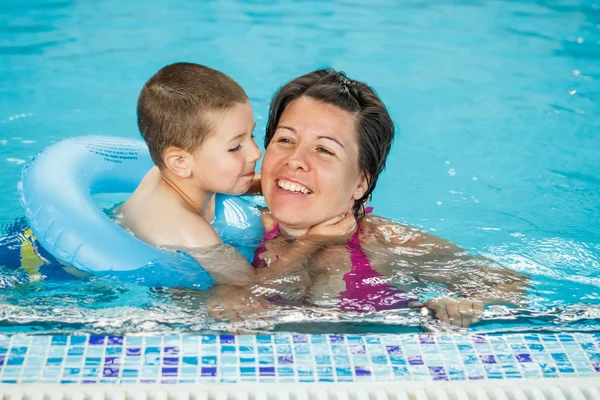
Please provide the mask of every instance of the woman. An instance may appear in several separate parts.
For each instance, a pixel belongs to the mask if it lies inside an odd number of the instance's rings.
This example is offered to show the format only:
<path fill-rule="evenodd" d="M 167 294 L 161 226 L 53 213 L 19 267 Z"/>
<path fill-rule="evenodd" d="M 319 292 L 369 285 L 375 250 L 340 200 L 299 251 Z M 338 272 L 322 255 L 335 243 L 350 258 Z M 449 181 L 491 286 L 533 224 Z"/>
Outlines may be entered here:
<path fill-rule="evenodd" d="M 265 140 L 266 151 L 262 165 L 262 190 L 272 216 L 266 218 L 267 233 L 263 247 L 255 256 L 256 266 L 267 266 L 282 256 L 302 261 L 310 275 L 301 282 L 308 289 L 301 293 L 301 301 L 315 305 L 335 307 L 351 311 L 371 311 L 422 305 L 404 293 L 419 283 L 423 291 L 427 284 L 443 284 L 449 293 L 467 297 L 459 299 L 436 299 L 425 303 L 440 318 L 460 327 L 479 320 L 484 301 L 518 302 L 523 277 L 510 270 L 488 267 L 489 260 L 470 256 L 455 245 L 420 231 L 371 215 L 366 205 L 384 168 L 394 135 L 394 125 L 384 105 L 375 92 L 364 83 L 349 79 L 342 73 L 331 70 L 318 70 L 297 78 L 283 86 L 272 99 Z M 335 222 L 349 210 L 352 215 L 338 223 L 341 232 L 350 230 L 348 237 L 316 241 L 308 233 L 312 227 L 330 220 Z"/>

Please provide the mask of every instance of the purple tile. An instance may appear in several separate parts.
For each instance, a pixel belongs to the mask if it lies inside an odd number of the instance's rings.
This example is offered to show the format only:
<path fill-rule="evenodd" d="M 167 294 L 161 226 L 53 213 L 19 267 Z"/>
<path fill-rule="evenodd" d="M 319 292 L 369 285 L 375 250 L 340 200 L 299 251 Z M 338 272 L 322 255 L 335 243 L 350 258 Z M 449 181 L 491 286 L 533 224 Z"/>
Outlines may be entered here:
<path fill-rule="evenodd" d="M 92 345 L 100 345 L 104 344 L 105 340 L 105 336 L 90 336 L 89 340 L 89 344 Z"/>
<path fill-rule="evenodd" d="M 0 366 L 4 365 L 5 357 L 6 356 L 0 356 Z"/>
<path fill-rule="evenodd" d="M 496 360 L 494 356 L 495 355 L 479 355 L 480 359 L 483 364 L 496 364 Z"/>
<path fill-rule="evenodd" d="M 344 336 L 342 335 L 329 335 L 330 342 L 333 343 L 337 343 L 344 342 Z"/>
<path fill-rule="evenodd" d="M 117 367 L 105 367 L 103 370 L 103 377 L 118 377 L 119 373 L 119 368 Z"/>
<path fill-rule="evenodd" d="M 366 354 L 366 351 L 365 346 L 361 345 L 351 345 L 353 346 L 349 346 L 349 349 L 351 354 Z"/>
<path fill-rule="evenodd" d="M 95 384 L 98 382 L 95 380 L 84 380 L 80 382 L 83 384 Z"/>
<path fill-rule="evenodd" d="M 108 344 L 111 345 L 122 345 L 123 343 L 123 337 L 121 336 L 109 336 L 108 339 Z"/>
<path fill-rule="evenodd" d="M 443 366 L 430 366 L 429 369 L 430 375 L 436 376 L 439 375 L 446 375 L 446 373 Z"/>
<path fill-rule="evenodd" d="M 161 384 L 176 384 L 177 382 L 177 380 L 173 379 L 163 379 L 162 381 L 161 379 Z"/>
<path fill-rule="evenodd" d="M 443 381 L 447 381 L 450 379 L 446 376 L 448 375 L 435 375 L 437 376 L 433 376 L 433 380 L 436 381 L 445 380 Z"/>
<path fill-rule="evenodd" d="M 163 377 L 166 376 L 177 376 L 178 370 L 178 368 L 174 367 L 164 367 L 161 369 L 161 373 Z"/>
<path fill-rule="evenodd" d="M 308 343 L 308 338 L 304 335 L 293 335 L 293 342 L 296 343 Z"/>
<path fill-rule="evenodd" d="M 484 336 L 478 335 L 474 335 L 470 338 L 472 338 L 473 343 L 478 344 L 484 344 L 488 343 L 487 338 Z"/>
<path fill-rule="evenodd" d="M 532 359 L 530 354 L 516 354 L 517 361 L 522 362 L 520 363 L 528 362 L 532 362 Z"/>
<path fill-rule="evenodd" d="M 408 356 L 408 360 L 410 365 L 422 365 L 424 364 L 421 356 Z"/>
<path fill-rule="evenodd" d="M 421 344 L 435 344 L 435 341 L 433 336 L 431 335 L 419 335 L 419 340 Z"/>
<path fill-rule="evenodd" d="M 234 344 L 235 342 L 235 336 L 231 335 L 220 335 L 220 343 L 223 344 Z"/>
<path fill-rule="evenodd" d="M 179 363 L 179 358 L 177 357 L 165 357 L 163 360 L 163 364 L 168 365 L 178 365 Z"/>
<path fill-rule="evenodd" d="M 474 376 L 469 376 L 468 379 L 471 380 L 482 380 L 484 377 L 480 375 L 476 375 Z"/>
<path fill-rule="evenodd" d="M 282 356 L 278 356 L 278 363 L 281 364 L 293 364 L 294 362 L 293 356 L 291 355 L 286 355 Z"/>
<path fill-rule="evenodd" d="M 126 351 L 126 355 L 129 356 L 140 356 L 141 354 L 141 348 L 127 348 Z"/>
<path fill-rule="evenodd" d="M 260 376 L 275 376 L 275 368 L 273 367 L 259 367 L 259 372 Z"/>
<path fill-rule="evenodd" d="M 371 372 L 368 368 L 359 366 L 355 366 L 355 375 L 358 376 L 371 376 Z"/>
<path fill-rule="evenodd" d="M 596 372 L 600 372 L 600 363 L 592 363 L 592 365 Z"/>
<path fill-rule="evenodd" d="M 402 354 L 402 350 L 400 346 L 386 346 L 388 354 Z"/>
<path fill-rule="evenodd" d="M 104 363 L 105 367 L 113 365 L 119 365 L 121 364 L 120 359 L 119 357 L 106 357 L 104 361 Z"/>
<path fill-rule="evenodd" d="M 164 347 L 163 352 L 163 353 L 166 357 L 167 355 L 174 356 L 179 355 L 179 347 L 175 346 L 170 346 L 168 347 Z"/>
<path fill-rule="evenodd" d="M 201 370 L 201 376 L 204 377 L 215 377 L 217 374 L 217 368 L 215 367 L 202 367 Z"/>
<path fill-rule="evenodd" d="M 140 383 L 143 384 L 155 384 L 156 382 L 156 380 L 154 379 L 144 379 L 140 380 Z"/>

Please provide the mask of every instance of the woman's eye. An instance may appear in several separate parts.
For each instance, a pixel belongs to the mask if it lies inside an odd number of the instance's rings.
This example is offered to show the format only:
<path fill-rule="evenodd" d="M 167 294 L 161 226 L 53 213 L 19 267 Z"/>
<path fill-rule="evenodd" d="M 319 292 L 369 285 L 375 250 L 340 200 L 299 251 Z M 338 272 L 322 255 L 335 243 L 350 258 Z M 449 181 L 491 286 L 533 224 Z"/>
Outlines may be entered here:
<path fill-rule="evenodd" d="M 325 148 L 321 147 L 318 147 L 317 150 L 322 153 L 328 155 L 334 155 L 334 153 Z"/>
<path fill-rule="evenodd" d="M 232 148 L 227 151 L 231 152 L 235 152 L 241 149 L 241 144 L 239 144 L 233 148 Z"/>
<path fill-rule="evenodd" d="M 292 143 L 292 141 L 288 138 L 283 137 L 276 140 L 280 143 Z"/>

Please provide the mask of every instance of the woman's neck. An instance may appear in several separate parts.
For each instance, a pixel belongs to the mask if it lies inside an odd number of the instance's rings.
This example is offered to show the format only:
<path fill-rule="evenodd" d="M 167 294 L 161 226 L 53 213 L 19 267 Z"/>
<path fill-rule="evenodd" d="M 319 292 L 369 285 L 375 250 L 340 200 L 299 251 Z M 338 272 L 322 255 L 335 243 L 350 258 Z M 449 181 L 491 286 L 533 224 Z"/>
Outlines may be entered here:
<path fill-rule="evenodd" d="M 293 237 L 302 237 L 307 235 L 309 231 L 310 228 L 301 228 L 286 226 L 286 225 L 279 222 L 279 226 L 281 231 L 287 235 Z"/>
<path fill-rule="evenodd" d="M 190 208 L 196 213 L 208 220 L 212 219 L 212 216 L 206 215 L 212 211 L 210 210 L 211 201 L 214 197 L 215 193 L 204 190 L 195 186 L 187 179 L 183 179 L 165 170 L 161 175 L 162 182 L 167 188 L 178 195 L 186 204 Z"/>

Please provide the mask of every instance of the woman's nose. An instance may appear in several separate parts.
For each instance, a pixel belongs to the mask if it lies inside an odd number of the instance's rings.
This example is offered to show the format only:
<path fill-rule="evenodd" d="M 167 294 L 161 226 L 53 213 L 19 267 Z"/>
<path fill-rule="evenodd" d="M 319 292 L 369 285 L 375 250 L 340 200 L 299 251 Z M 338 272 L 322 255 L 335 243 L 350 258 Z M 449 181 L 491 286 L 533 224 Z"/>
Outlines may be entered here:
<path fill-rule="evenodd" d="M 287 158 L 286 163 L 289 167 L 295 170 L 297 169 L 301 169 L 305 171 L 309 171 L 309 164 L 306 159 L 301 149 L 297 149 Z"/>

